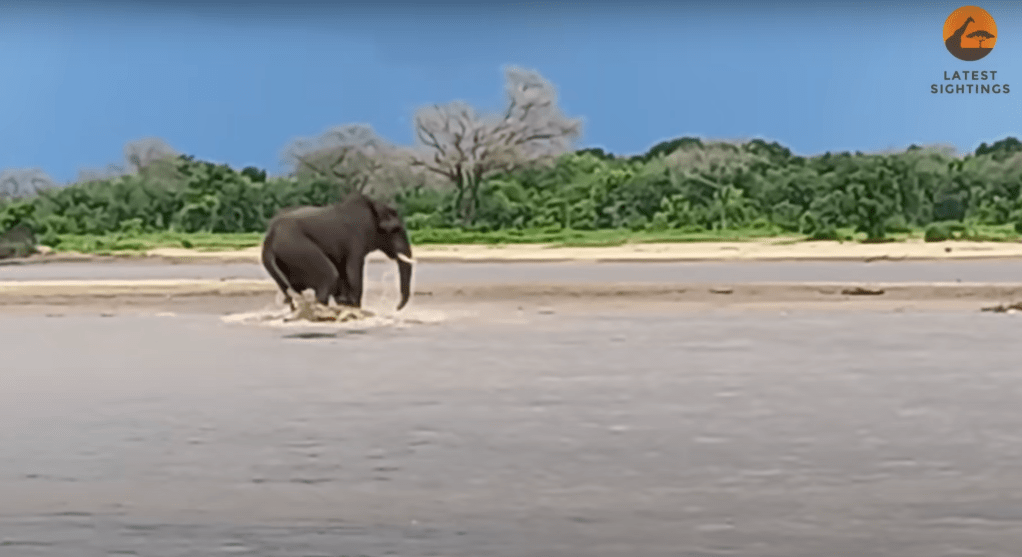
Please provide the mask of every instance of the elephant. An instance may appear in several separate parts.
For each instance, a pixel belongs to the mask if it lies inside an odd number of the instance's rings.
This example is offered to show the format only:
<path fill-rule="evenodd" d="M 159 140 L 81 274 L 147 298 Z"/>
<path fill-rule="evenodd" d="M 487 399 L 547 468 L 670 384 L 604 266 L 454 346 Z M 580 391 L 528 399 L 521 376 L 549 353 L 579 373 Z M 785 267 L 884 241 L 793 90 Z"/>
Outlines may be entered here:
<path fill-rule="evenodd" d="M 361 193 L 353 193 L 340 202 L 325 206 L 300 206 L 282 210 L 270 221 L 262 249 L 262 264 L 284 294 L 286 303 L 294 307 L 292 293 L 300 293 L 310 288 L 314 290 L 317 302 L 326 306 L 332 298 L 339 304 L 361 308 L 365 257 L 377 249 L 397 262 L 401 297 L 396 310 L 401 310 L 410 298 L 413 261 L 411 247 L 403 221 L 395 209 Z"/>

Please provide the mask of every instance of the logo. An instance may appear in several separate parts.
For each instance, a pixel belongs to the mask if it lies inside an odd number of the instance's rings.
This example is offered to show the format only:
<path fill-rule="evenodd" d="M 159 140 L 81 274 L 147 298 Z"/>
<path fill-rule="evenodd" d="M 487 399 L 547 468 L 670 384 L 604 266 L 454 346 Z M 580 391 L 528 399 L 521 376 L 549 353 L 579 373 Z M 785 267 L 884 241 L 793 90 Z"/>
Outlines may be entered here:
<path fill-rule="evenodd" d="M 954 56 L 963 61 L 977 61 L 987 56 L 995 47 L 997 36 L 996 23 L 990 14 L 981 8 L 974 6 L 963 6 L 952 12 L 945 22 L 943 32 L 946 48 Z"/>
<path fill-rule="evenodd" d="M 968 62 L 976 61 L 985 58 L 996 46 L 997 28 L 994 19 L 984 10 L 975 6 L 963 6 L 951 13 L 945 21 L 943 33 L 947 50 L 957 59 Z M 943 71 L 943 83 L 932 83 L 930 89 L 932 94 L 970 94 L 1008 94 L 1010 90 L 1009 83 L 999 82 L 1005 78 L 1000 70 L 986 69 L 969 69 L 960 67 Z"/>

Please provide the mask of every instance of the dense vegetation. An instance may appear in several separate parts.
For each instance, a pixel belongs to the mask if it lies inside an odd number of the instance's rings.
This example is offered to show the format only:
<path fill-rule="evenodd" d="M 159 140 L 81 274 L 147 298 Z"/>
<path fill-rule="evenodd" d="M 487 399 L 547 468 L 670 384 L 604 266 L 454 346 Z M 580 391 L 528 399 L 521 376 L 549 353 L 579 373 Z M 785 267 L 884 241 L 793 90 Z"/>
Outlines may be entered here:
<path fill-rule="evenodd" d="M 560 111 L 555 87 L 536 71 L 511 66 L 504 69 L 507 104 L 500 112 L 485 114 L 460 101 L 416 109 L 414 146 L 391 145 L 365 124 L 338 125 L 315 138 L 295 138 L 282 152 L 288 175 L 274 177 L 257 168 L 236 169 L 182 155 L 156 137 L 126 144 L 124 166 L 86 172 L 74 183 L 60 188 L 36 168 L 0 171 L 0 231 L 24 222 L 44 244 L 61 249 L 100 250 L 98 242 L 116 249 L 143 249 L 153 244 L 256 245 L 269 220 L 282 208 L 299 205 L 325 205 L 357 190 L 394 203 L 404 215 L 414 243 L 523 242 L 617 243 L 626 240 L 682 240 L 776 236 L 877 241 L 922 232 L 930 240 L 985 236 L 1016 237 L 1022 232 L 1022 143 L 1011 136 L 961 158 L 951 151 L 913 146 L 903 152 L 879 154 L 843 153 L 801 158 L 779 144 L 758 140 L 735 144 L 686 137 L 657 144 L 643 155 L 618 157 L 597 149 L 575 150 L 583 122 Z"/>
<path fill-rule="evenodd" d="M 755 140 L 743 144 L 705 143 L 693 137 L 660 143 L 639 157 L 616 157 L 594 148 L 570 152 L 552 162 L 489 177 L 477 184 L 473 212 L 458 211 L 462 190 L 414 184 L 385 194 L 401 211 L 419 242 L 484 234 L 536 238 L 568 231 L 626 231 L 665 235 L 734 231 L 754 232 L 758 235 L 803 235 L 812 239 L 840 238 L 842 231 L 857 231 L 864 240 L 879 241 L 909 230 L 926 230 L 927 240 L 942 240 L 983 225 L 1003 226 L 1022 233 L 1022 143 L 1009 137 L 961 158 L 937 149 L 912 147 L 901 153 L 877 154 L 843 153 L 801 158 L 779 144 Z M 74 235 L 169 233 L 249 233 L 252 238 L 264 231 L 268 221 L 280 208 L 303 204 L 323 205 L 345 194 L 337 182 L 312 174 L 273 178 L 253 167 L 238 170 L 184 156 L 169 159 L 169 172 L 143 172 L 46 189 L 25 197 L 0 199 L 0 231 L 23 221 L 35 230 L 42 244 L 53 246 Z"/>

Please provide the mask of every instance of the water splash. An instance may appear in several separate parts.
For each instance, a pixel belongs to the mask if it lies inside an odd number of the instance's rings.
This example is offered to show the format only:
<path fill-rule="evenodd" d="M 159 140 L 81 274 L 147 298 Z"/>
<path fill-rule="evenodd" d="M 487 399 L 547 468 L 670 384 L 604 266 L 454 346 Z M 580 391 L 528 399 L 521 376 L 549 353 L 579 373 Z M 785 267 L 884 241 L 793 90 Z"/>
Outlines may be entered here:
<path fill-rule="evenodd" d="M 226 315 L 221 318 L 226 323 L 254 325 L 308 331 L 339 330 L 354 330 L 384 327 L 396 327 L 401 328 L 416 325 L 440 323 L 469 312 L 440 311 L 414 307 L 414 300 L 400 312 L 396 310 L 400 295 L 397 284 L 397 273 L 392 270 L 382 270 L 367 266 L 367 275 L 364 285 L 362 309 L 337 306 L 331 301 L 329 307 L 315 303 L 311 289 L 302 294 L 306 300 L 296 300 L 299 309 L 293 310 L 284 303 L 283 294 L 278 294 L 274 304 L 252 311 Z"/>
<path fill-rule="evenodd" d="M 381 327 L 405 327 L 414 325 L 433 324 L 448 320 L 452 316 L 446 311 L 406 309 L 399 313 L 350 312 L 343 308 L 325 308 L 319 304 L 315 311 L 321 315 L 328 314 L 340 315 L 341 319 L 329 320 L 310 320 L 307 313 L 303 316 L 301 308 L 297 313 L 282 303 L 254 311 L 227 315 L 222 317 L 223 322 L 295 329 L 310 330 L 365 329 Z"/>

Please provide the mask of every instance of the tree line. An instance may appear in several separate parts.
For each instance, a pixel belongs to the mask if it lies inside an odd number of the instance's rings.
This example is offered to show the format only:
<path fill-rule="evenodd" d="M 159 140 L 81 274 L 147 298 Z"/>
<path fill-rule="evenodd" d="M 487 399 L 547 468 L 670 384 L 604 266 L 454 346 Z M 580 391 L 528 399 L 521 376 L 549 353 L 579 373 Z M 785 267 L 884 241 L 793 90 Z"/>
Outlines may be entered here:
<path fill-rule="evenodd" d="M 554 87 L 534 70 L 506 69 L 507 106 L 500 113 L 482 114 L 462 102 L 422 108 L 415 117 L 416 142 L 408 147 L 389 144 L 364 125 L 339 126 L 315 138 L 295 140 L 282 153 L 289 173 L 275 177 L 256 167 L 235 168 L 182 155 L 156 139 L 127 145 L 124 165 L 85 173 L 74 183 L 59 187 L 35 169 L 0 173 L 0 231 L 23 222 L 36 231 L 42 243 L 53 245 L 61 235 L 154 232 L 264 232 L 269 219 L 283 208 L 302 204 L 324 205 L 357 190 L 390 201 L 400 209 L 410 229 L 453 228 L 478 231 L 539 229 L 685 231 L 767 229 L 821 239 L 836 238 L 840 229 L 852 228 L 874 241 L 908 229 L 970 223 L 996 225 L 1013 224 L 1022 233 L 1022 143 L 1010 136 L 962 157 L 949 148 L 912 146 L 903 152 L 872 154 L 842 152 L 802 158 L 780 144 L 757 139 L 740 143 L 685 137 L 659 143 L 639 156 L 619 156 L 596 149 L 577 149 L 574 144 L 581 135 L 581 119 L 565 117 L 557 105 Z"/>

